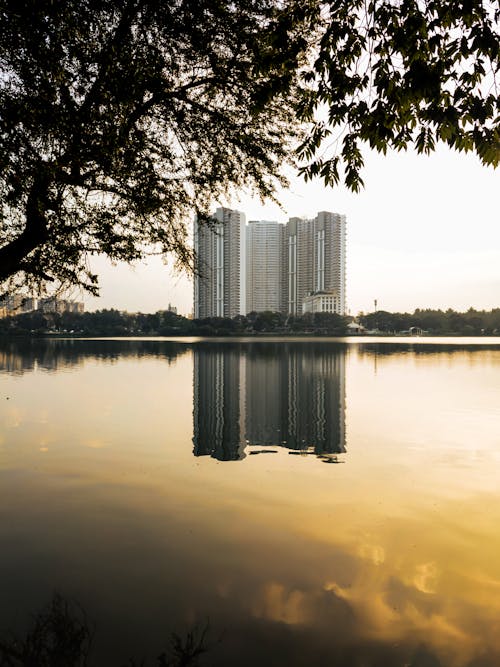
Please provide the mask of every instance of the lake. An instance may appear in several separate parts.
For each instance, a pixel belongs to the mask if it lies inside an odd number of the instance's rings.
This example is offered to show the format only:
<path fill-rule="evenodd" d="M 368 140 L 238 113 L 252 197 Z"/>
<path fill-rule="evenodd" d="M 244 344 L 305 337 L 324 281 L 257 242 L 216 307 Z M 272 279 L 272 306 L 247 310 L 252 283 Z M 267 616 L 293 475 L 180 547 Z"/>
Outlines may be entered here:
<path fill-rule="evenodd" d="M 3 340 L 0 344 L 0 636 L 26 633 L 32 614 L 46 605 L 55 591 L 82 606 L 95 628 L 91 665 L 120 667 L 131 658 L 153 666 L 172 635 L 209 624 L 206 665 L 340 666 L 487 667 L 500 664 L 500 345 L 499 339 L 275 339 Z"/>

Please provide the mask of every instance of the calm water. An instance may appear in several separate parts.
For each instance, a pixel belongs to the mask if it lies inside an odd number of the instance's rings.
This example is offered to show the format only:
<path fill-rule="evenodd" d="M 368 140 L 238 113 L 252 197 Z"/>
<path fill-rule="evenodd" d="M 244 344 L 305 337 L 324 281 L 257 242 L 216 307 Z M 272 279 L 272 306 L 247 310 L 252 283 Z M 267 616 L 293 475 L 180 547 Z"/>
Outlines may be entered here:
<path fill-rule="evenodd" d="M 306 341 L 234 342 L 131 340 L 0 342 L 0 630 L 24 631 L 30 614 L 46 604 L 55 590 L 79 602 L 96 624 L 93 665 L 122 665 L 129 657 L 153 661 L 168 643 L 169 633 L 209 619 L 213 644 L 207 665 L 475 666 L 500 665 L 500 345 L 410 343 Z"/>

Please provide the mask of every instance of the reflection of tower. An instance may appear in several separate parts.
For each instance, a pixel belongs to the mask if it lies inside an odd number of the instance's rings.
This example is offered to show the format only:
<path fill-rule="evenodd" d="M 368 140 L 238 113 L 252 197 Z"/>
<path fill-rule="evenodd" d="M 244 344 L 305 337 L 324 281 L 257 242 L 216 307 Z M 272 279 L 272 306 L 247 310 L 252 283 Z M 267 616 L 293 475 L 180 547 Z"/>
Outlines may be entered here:
<path fill-rule="evenodd" d="M 193 408 L 194 426 L 194 435 L 193 439 L 195 456 L 209 455 L 219 460 L 237 460 L 244 457 L 244 394 L 241 389 L 242 362 L 239 349 L 229 349 L 222 346 L 209 350 L 199 348 L 194 350 L 194 404 Z"/>
<path fill-rule="evenodd" d="M 281 445 L 285 437 L 284 428 L 286 417 L 283 411 L 282 395 L 286 392 L 283 359 L 278 346 L 272 344 L 268 346 L 252 346 L 249 350 L 247 356 L 246 379 L 246 403 L 247 407 L 246 416 L 246 439 L 250 444 L 267 445 Z"/>
<path fill-rule="evenodd" d="M 287 371 L 288 394 L 284 398 L 287 402 L 286 446 L 292 449 L 313 449 L 317 454 L 345 452 L 345 351 L 311 347 L 294 349 L 288 356 Z"/>
<path fill-rule="evenodd" d="M 259 343 L 244 349 L 240 346 L 217 345 L 196 347 L 194 351 L 194 456 L 209 455 L 222 461 L 244 458 L 245 439 L 249 446 L 283 447 L 290 450 L 305 451 L 319 455 L 345 452 L 345 349 L 318 344 Z"/>
<path fill-rule="evenodd" d="M 246 437 L 251 445 L 282 446 L 295 450 L 310 450 L 318 454 L 345 452 L 345 350 L 339 349 L 335 350 L 312 344 L 302 345 L 271 344 L 265 348 L 255 346 L 248 352 L 246 376 Z"/>

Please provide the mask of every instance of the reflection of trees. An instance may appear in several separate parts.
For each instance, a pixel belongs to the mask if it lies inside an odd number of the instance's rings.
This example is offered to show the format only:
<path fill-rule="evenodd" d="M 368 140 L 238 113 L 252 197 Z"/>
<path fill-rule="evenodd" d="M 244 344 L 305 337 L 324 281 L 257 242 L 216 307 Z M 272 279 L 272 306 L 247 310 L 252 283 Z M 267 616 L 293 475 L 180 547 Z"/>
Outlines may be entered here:
<path fill-rule="evenodd" d="M 345 451 L 345 347 L 315 343 L 301 344 L 282 342 L 234 346 L 214 345 L 195 348 L 194 375 L 194 455 L 208 454 L 220 460 L 236 460 L 242 458 L 245 447 L 248 453 L 277 451 L 268 448 L 283 447 L 300 452 L 324 456 Z"/>
<path fill-rule="evenodd" d="M 179 356 L 194 347 L 193 343 L 166 341 L 115 339 L 78 339 L 0 338 L 0 370 L 12 373 L 22 373 L 31 371 L 35 368 L 41 368 L 49 371 L 82 364 L 87 359 L 91 358 L 111 362 L 123 357 L 129 358 L 156 357 L 172 362 Z M 327 368 L 333 361 L 332 350 L 337 356 L 350 347 L 345 344 L 312 342 L 294 343 L 285 341 L 278 342 L 256 342 L 247 343 L 226 341 L 222 344 L 209 342 L 195 345 L 195 349 L 202 349 L 207 352 L 220 350 L 223 344 L 225 351 L 233 350 L 237 355 L 244 353 L 247 360 L 245 368 L 263 389 L 262 393 L 252 391 L 250 397 L 256 405 L 260 404 L 259 413 L 267 424 L 267 411 L 279 409 L 273 399 L 268 403 L 268 392 L 283 396 L 281 385 L 285 382 L 283 357 L 289 355 L 288 363 L 297 365 L 299 357 L 308 360 L 303 370 L 296 366 L 290 369 L 289 376 L 307 378 L 307 365 L 310 360 L 316 370 L 312 371 L 310 379 L 318 391 L 323 378 L 335 375 L 339 369 Z M 356 353 L 361 357 L 389 356 L 410 353 L 419 356 L 440 355 L 472 355 L 476 352 L 499 349 L 486 343 L 478 345 L 448 344 L 372 343 L 356 343 Z M 324 389 L 328 391 L 331 386 L 327 382 Z M 257 439 L 267 440 L 262 434 Z M 274 416 L 271 423 L 277 423 Z M 253 428 L 261 428 L 256 423 Z"/>
<path fill-rule="evenodd" d="M 378 342 L 362 343 L 358 343 L 355 347 L 356 353 L 359 358 L 370 358 L 379 359 L 411 354 L 414 357 L 418 357 L 431 359 L 431 357 L 441 360 L 462 357 L 466 357 L 472 360 L 480 353 L 484 360 L 484 351 L 488 351 L 493 355 L 497 355 L 500 350 L 499 345 L 489 344 L 467 344 L 457 340 L 457 343 L 450 343 L 436 344 L 423 342 L 419 343 L 407 343 L 403 342 L 393 343 L 382 343 Z"/>
<path fill-rule="evenodd" d="M 455 354 L 472 353 L 487 350 L 500 350 L 499 346 L 491 343 L 472 344 L 468 344 L 458 339 L 456 343 L 427 343 L 424 338 L 421 342 L 415 343 L 399 342 L 395 343 L 387 342 L 371 342 L 367 343 L 363 342 L 356 342 L 356 350 L 360 356 L 385 355 L 398 355 L 410 352 L 414 355 L 424 355 L 448 353 Z"/>
<path fill-rule="evenodd" d="M 170 363 L 188 350 L 189 346 L 180 343 L 164 341 L 120 340 L 60 339 L 0 339 L 0 371 L 21 374 L 39 368 L 49 371 L 54 371 L 62 368 L 81 365 L 88 359 L 96 359 L 112 363 L 120 358 L 156 357 L 166 360 Z"/>
<path fill-rule="evenodd" d="M 54 594 L 53 598 L 47 606 L 32 617 L 32 625 L 24 637 L 0 639 L 0 666 L 5 667 L 83 667 L 88 665 L 95 631 L 90 622 L 84 609 L 77 603 L 64 598 L 59 594 Z M 208 623 L 203 626 L 195 624 L 184 636 L 172 633 L 167 651 L 162 652 L 154 663 L 159 667 L 186 667 L 200 665 L 199 658 L 208 651 Z M 131 667 L 140 664 L 131 659 L 127 664 Z M 121 646 L 116 646 L 115 650 L 119 652 Z"/>

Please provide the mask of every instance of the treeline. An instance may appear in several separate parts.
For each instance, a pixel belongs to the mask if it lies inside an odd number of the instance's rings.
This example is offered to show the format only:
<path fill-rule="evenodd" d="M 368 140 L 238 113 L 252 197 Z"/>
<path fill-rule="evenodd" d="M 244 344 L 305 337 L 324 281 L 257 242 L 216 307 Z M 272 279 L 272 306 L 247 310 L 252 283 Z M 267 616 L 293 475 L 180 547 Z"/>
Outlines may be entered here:
<path fill-rule="evenodd" d="M 61 334 L 83 336 L 230 336 L 264 334 L 288 335 L 301 334 L 343 336 L 350 331 L 348 325 L 355 318 L 326 313 L 309 313 L 299 316 L 290 316 L 275 312 L 260 312 L 232 318 L 220 318 L 190 319 L 169 311 L 159 311 L 153 314 L 131 313 L 111 309 L 81 313 L 45 313 L 37 311 L 0 319 L 0 335 L 30 335 Z M 382 311 L 359 315 L 356 319 L 368 333 L 395 334 L 408 333 L 415 327 L 425 335 L 463 335 L 467 336 L 500 335 L 500 308 L 489 311 L 478 311 L 472 308 L 463 313 L 447 310 L 416 309 L 413 313 L 393 313 Z"/>
<path fill-rule="evenodd" d="M 446 310 L 416 309 L 413 314 L 407 313 L 392 313 L 385 311 L 380 311 L 360 315 L 357 319 L 367 330 L 388 333 L 395 333 L 406 332 L 415 327 L 431 335 L 463 335 L 468 336 L 491 335 L 500 335 L 500 307 L 489 311 L 479 311 L 471 308 L 465 312 L 457 312 L 451 309 Z"/>
<path fill-rule="evenodd" d="M 189 319 L 169 311 L 159 311 L 153 314 L 129 313 L 112 309 L 81 313 L 45 313 L 37 311 L 0 319 L 0 335 L 64 334 L 86 336 L 230 336 L 266 333 L 286 334 L 303 333 L 330 335 L 344 335 L 351 318 L 325 313 L 309 314 L 293 317 L 273 312 L 250 313 L 246 316 L 237 316 L 233 318 L 221 318 Z"/>

